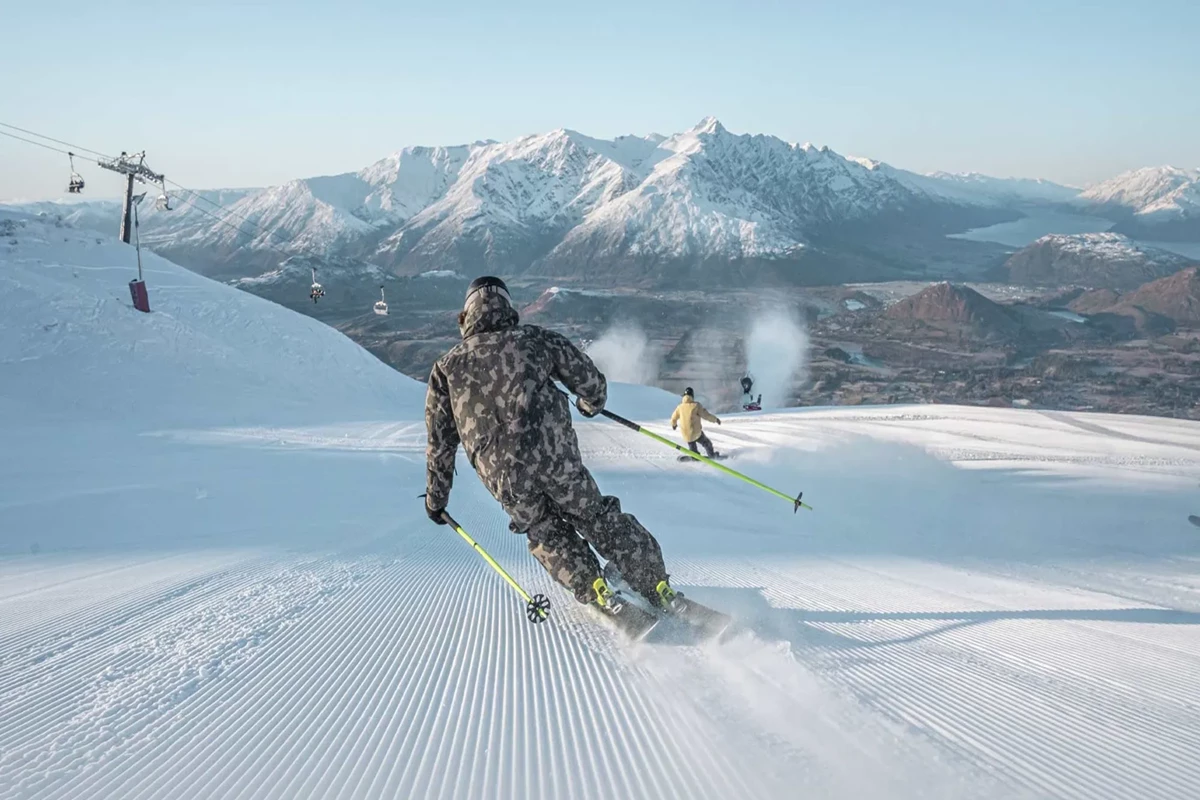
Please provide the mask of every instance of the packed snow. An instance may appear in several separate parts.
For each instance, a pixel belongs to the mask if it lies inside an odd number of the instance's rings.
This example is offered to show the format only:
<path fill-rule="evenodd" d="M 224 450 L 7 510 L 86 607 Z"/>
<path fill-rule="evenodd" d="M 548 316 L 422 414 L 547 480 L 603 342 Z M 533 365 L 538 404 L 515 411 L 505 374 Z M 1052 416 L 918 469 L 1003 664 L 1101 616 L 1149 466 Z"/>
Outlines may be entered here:
<path fill-rule="evenodd" d="M 151 257 L 145 263 L 153 313 L 130 308 L 131 249 L 35 222 L 20 222 L 0 243 L 0 408 L 8 421 L 0 474 L 0 798 L 775 798 L 1185 798 L 1200 784 L 1200 574 L 1200 536 L 1186 518 L 1200 507 L 1200 424 L 1166 419 L 940 406 L 813 409 L 729 416 L 708 431 L 731 467 L 790 493 L 801 489 L 816 511 L 794 514 L 790 505 L 607 421 L 578 422 L 582 448 L 600 483 L 659 536 L 677 588 L 736 616 L 743 630 L 723 645 L 631 645 L 552 584 L 462 461 L 450 510 L 520 583 L 552 598 L 551 622 L 530 625 L 514 592 L 452 531 L 429 523 L 420 506 L 424 467 L 423 386 L 390 370 L 329 327 Z M 666 436 L 674 397 L 653 388 L 614 385 L 610 406 Z"/>

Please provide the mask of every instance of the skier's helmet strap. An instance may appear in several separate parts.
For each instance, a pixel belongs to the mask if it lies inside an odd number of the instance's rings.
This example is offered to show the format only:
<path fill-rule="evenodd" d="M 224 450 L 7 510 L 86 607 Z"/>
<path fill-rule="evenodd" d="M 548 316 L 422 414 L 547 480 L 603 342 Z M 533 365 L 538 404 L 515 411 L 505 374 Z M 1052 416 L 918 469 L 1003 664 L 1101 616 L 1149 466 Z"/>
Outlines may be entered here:
<path fill-rule="evenodd" d="M 504 281 L 497 277 L 491 276 L 481 276 L 472 281 L 468 288 L 464 303 L 464 307 L 476 292 L 480 292 L 485 294 L 493 292 L 501 294 L 511 304 L 511 297 Z"/>

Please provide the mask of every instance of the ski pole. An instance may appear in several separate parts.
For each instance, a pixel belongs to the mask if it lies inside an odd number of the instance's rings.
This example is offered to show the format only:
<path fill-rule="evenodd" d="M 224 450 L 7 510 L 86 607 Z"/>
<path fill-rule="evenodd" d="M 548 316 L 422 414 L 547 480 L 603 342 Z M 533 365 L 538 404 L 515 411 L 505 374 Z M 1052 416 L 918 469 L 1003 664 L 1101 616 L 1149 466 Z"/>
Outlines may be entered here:
<path fill-rule="evenodd" d="M 602 409 L 599 413 L 620 424 L 696 459 L 743 481 L 781 498 L 793 504 L 795 514 L 801 507 L 813 511 L 812 507 L 802 501 L 802 491 L 794 498 L 741 473 L 652 432 L 634 422 L 609 411 Z"/>
<path fill-rule="evenodd" d="M 477 551 L 490 566 L 514 588 L 526 603 L 526 616 L 533 623 L 544 621 L 547 617 L 550 601 L 544 594 L 538 594 L 531 597 L 462 527 L 448 512 L 443 511 L 442 515 L 446 522 L 468 543 Z"/>

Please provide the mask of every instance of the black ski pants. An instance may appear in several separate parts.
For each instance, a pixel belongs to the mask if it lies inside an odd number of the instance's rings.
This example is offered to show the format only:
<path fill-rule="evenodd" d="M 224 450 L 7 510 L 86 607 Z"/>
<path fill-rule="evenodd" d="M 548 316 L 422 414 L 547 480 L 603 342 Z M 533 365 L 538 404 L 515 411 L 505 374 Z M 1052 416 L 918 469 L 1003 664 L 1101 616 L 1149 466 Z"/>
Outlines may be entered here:
<path fill-rule="evenodd" d="M 698 439 L 688 443 L 689 449 L 693 452 L 699 453 L 697 444 L 704 448 L 706 456 L 710 458 L 714 456 L 714 448 L 712 443 L 705 433 L 701 433 Z"/>

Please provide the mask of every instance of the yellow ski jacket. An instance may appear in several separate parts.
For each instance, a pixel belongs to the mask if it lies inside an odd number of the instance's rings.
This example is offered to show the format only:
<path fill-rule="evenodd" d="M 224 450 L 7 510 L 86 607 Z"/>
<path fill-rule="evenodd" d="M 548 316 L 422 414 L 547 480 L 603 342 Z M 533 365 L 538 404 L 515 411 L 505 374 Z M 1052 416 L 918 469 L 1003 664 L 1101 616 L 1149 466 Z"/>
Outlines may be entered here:
<path fill-rule="evenodd" d="M 680 404 L 674 412 L 671 418 L 672 429 L 679 427 L 685 442 L 690 443 L 698 440 L 703 433 L 702 419 L 721 425 L 720 419 L 709 412 L 691 396 L 684 395 Z"/>

